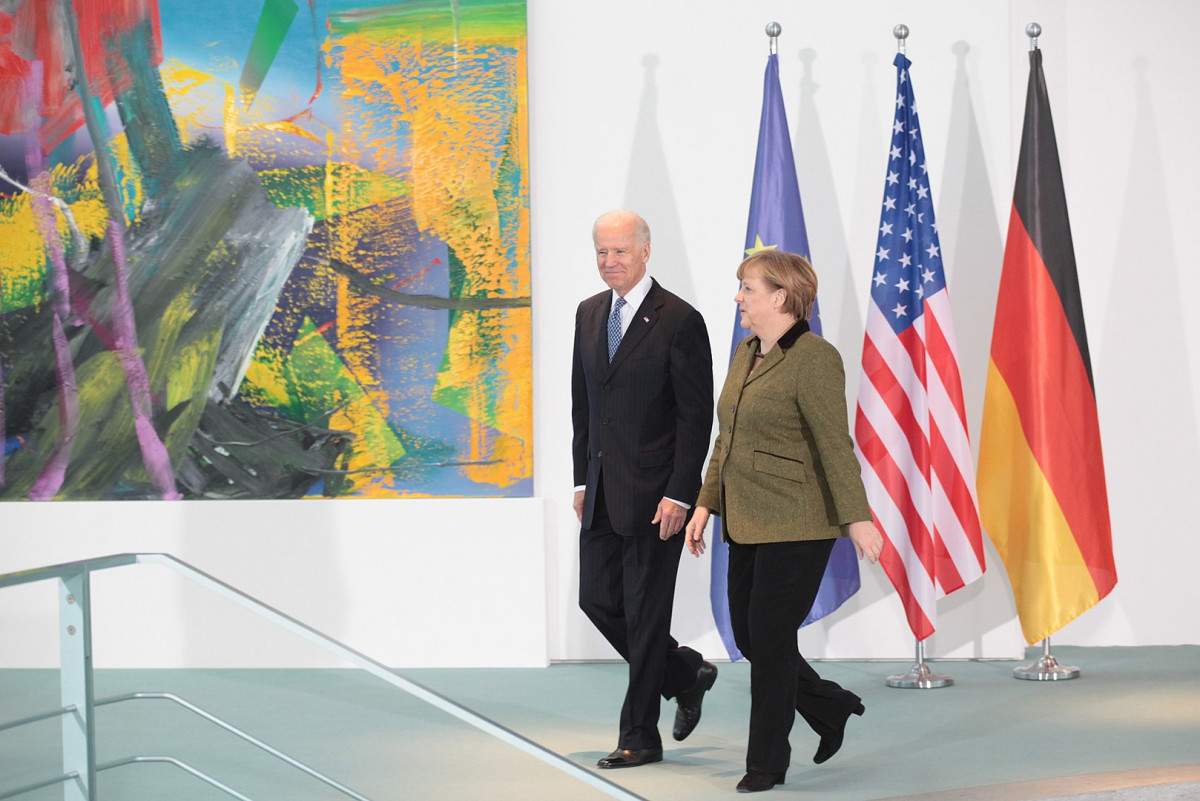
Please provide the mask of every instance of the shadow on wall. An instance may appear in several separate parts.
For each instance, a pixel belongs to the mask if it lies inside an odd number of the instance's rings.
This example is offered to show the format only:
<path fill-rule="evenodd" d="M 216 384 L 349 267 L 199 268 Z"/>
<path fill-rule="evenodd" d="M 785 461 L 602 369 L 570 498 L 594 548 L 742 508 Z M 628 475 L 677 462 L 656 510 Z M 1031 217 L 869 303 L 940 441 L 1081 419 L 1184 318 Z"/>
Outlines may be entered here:
<path fill-rule="evenodd" d="M 814 96 L 821 87 L 814 77 L 815 50 L 807 48 L 798 53 L 803 69 L 800 87 L 799 115 L 796 121 L 793 147 L 802 199 L 807 201 L 804 206 L 813 266 L 819 277 L 819 296 L 821 300 L 821 323 L 824 336 L 837 346 L 846 365 L 848 384 L 856 384 L 855 361 L 860 353 L 865 324 L 856 301 L 857 287 L 847 246 L 847 235 L 838 198 L 838 183 L 835 179 Z"/>
<path fill-rule="evenodd" d="M 952 47 L 957 62 L 941 196 L 938 205 L 939 230 L 946 259 L 969 433 L 976 455 L 992 332 L 1004 247 L 982 140 L 972 98 L 967 59 L 970 49 L 968 43 L 959 40 Z"/>
<path fill-rule="evenodd" d="M 957 65 L 952 95 L 950 121 L 941 194 L 937 204 L 940 237 L 944 247 L 967 421 L 974 453 L 976 455 L 995 307 L 1003 258 L 1003 245 L 986 157 L 971 91 L 968 65 L 969 43 L 960 40 L 952 45 Z M 984 654 L 981 636 L 1014 621 L 1015 605 L 1004 566 L 985 536 L 986 574 L 980 579 L 939 602 L 938 651 L 944 653 L 973 644 L 972 654 Z M 968 621 L 962 628 L 953 624 L 958 616 Z"/>
<path fill-rule="evenodd" d="M 645 70 L 645 81 L 635 128 L 624 203 L 626 208 L 645 215 L 652 231 L 652 249 L 648 271 L 664 287 L 692 304 L 698 304 L 678 208 L 668 168 L 662 134 L 658 122 L 658 92 L 655 72 L 660 62 L 658 54 L 646 54 L 641 61 Z"/>
<path fill-rule="evenodd" d="M 1175 529 L 1181 499 L 1193 496 L 1200 481 L 1195 455 L 1200 447 L 1197 425 L 1197 403 L 1192 383 L 1197 358 L 1188 352 L 1184 299 L 1172 243 L 1181 240 L 1170 228 L 1171 214 L 1166 202 L 1169 180 L 1164 163 L 1157 110 L 1153 107 L 1148 59 L 1133 58 L 1135 108 L 1125 190 L 1113 190 L 1110 199 L 1121 198 L 1120 219 L 1096 222 L 1117 227 L 1108 307 L 1100 348 L 1091 351 L 1101 358 L 1093 365 L 1098 409 L 1100 414 L 1114 547 L 1120 575 L 1122 542 L 1142 541 L 1143 535 Z M 1081 291 L 1085 297 L 1100 291 L 1087 264 L 1079 264 Z M 1147 606 L 1145 614 L 1161 614 L 1161 597 L 1140 599 L 1122 598 L 1122 604 L 1141 603 Z M 1192 455 L 1173 459 L 1168 470 L 1161 454 L 1165 445 L 1174 453 Z M 1096 625 L 1118 608 L 1088 616 Z M 1142 388 L 1141 392 L 1119 391 L 1117 384 Z M 1101 603 L 1100 611 L 1113 606 Z"/>

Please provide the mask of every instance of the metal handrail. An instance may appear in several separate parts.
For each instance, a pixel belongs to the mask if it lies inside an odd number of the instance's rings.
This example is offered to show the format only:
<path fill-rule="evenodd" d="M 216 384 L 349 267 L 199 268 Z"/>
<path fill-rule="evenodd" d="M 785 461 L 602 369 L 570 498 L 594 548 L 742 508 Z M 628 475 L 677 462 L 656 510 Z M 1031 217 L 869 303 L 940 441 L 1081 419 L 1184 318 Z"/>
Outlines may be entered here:
<path fill-rule="evenodd" d="M 65 597 L 60 609 L 64 618 L 79 621 L 79 626 L 64 626 L 71 636 L 63 635 L 63 700 L 84 700 L 57 713 L 77 712 L 79 731 L 71 733 L 74 745 L 68 746 L 68 733 L 64 722 L 64 767 L 75 767 L 57 782 L 75 778 L 84 789 L 77 797 L 81 801 L 96 801 L 94 776 L 96 771 L 139 761 L 169 761 L 195 775 L 199 774 L 184 763 L 165 757 L 135 757 L 119 763 L 96 764 L 93 721 L 94 707 L 99 704 L 91 695 L 90 578 L 91 572 L 134 564 L 153 564 L 167 567 L 186 578 L 208 588 L 402 690 L 620 801 L 647 801 L 642 797 L 584 768 L 545 747 L 400 674 L 385 665 L 200 570 L 166 553 L 133 553 L 108 556 L 0 575 L 0 588 L 58 578 L 65 586 Z M 67 654 L 80 663 L 71 693 L 67 689 Z M 85 758 L 74 752 L 82 748 Z M 235 792 L 214 783 L 239 798 Z"/>
<path fill-rule="evenodd" d="M 303 763 L 278 750 L 218 717 L 174 694 L 158 692 L 135 692 L 117 696 L 95 700 L 95 707 L 133 700 L 166 700 L 171 701 L 233 734 L 248 743 L 270 754 L 341 792 L 359 801 L 371 801 L 369 799 Z"/>
<path fill-rule="evenodd" d="M 7 792 L 0 793 L 0 801 L 4 799 L 13 798 L 40 789 L 69 781 L 73 779 L 79 779 L 79 773 L 72 771 L 57 777 L 36 782 L 28 785 L 22 786 Z"/>
<path fill-rule="evenodd" d="M 44 720 L 62 716 L 66 714 L 77 712 L 75 705 L 69 705 L 60 709 L 38 714 L 6 723 L 0 724 L 0 732 L 30 724 Z"/>
<path fill-rule="evenodd" d="M 253 801 L 251 799 L 183 761 L 170 756 L 136 756 L 106 763 L 97 766 L 97 771 L 101 771 L 124 766 L 130 764 L 165 763 L 173 765 L 216 788 L 241 801 Z"/>

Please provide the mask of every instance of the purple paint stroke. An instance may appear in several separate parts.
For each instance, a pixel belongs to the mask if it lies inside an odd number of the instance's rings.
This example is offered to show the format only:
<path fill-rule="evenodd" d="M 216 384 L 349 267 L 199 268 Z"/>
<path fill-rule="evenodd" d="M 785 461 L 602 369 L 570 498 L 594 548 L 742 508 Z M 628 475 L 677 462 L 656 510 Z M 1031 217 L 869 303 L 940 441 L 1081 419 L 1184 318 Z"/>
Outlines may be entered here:
<path fill-rule="evenodd" d="M 49 500 L 55 497 L 63 483 L 80 417 L 76 379 L 70 351 L 60 316 L 56 313 L 52 318 L 54 350 L 58 383 L 60 436 L 51 454 L 29 492 L 28 497 L 32 500 Z"/>
<path fill-rule="evenodd" d="M 126 217 L 111 158 L 106 151 L 102 126 L 93 104 L 78 27 L 71 4 L 63 3 L 66 27 L 80 74 L 76 75 L 75 88 L 81 98 L 86 127 L 96 155 L 97 177 L 109 213 L 108 240 L 113 256 L 114 285 L 115 297 L 112 313 L 117 355 L 121 362 L 129 389 L 135 427 L 148 475 L 164 499 L 178 499 L 182 497 L 176 487 L 167 449 L 152 426 L 149 380 L 138 349 L 135 318 L 128 290 L 124 242 Z"/>
<path fill-rule="evenodd" d="M 129 388 L 135 428 L 147 473 L 164 500 L 176 500 L 182 497 L 176 486 L 168 452 L 153 426 L 151 416 L 152 409 L 149 382 L 145 366 L 141 358 L 132 303 L 128 294 L 126 260 L 123 238 L 123 226 L 115 220 L 109 220 L 108 240 L 113 258 L 113 273 L 115 297 L 112 312 L 116 349 Z"/>
<path fill-rule="evenodd" d="M 60 433 L 53 450 L 30 490 L 28 497 L 34 500 L 52 499 L 62 486 L 80 419 L 77 385 L 72 356 L 63 325 L 64 320 L 71 320 L 69 278 L 62 241 L 59 234 L 52 196 L 53 182 L 45 167 L 42 151 L 37 137 L 29 134 L 26 138 L 26 170 L 30 177 L 30 203 L 36 226 L 43 240 L 48 256 L 53 313 L 51 337 L 54 351 Z M 37 62 L 21 88 L 23 112 L 27 131 L 33 131 L 38 117 L 37 100 L 41 82 L 41 64 Z"/>
<path fill-rule="evenodd" d="M 3 366 L 3 360 L 0 356 L 0 445 L 6 446 L 0 450 L 0 487 L 5 486 L 5 459 L 7 452 L 7 441 L 5 411 L 5 396 L 4 389 L 5 385 Z"/>
<path fill-rule="evenodd" d="M 74 317 L 70 308 L 69 278 L 61 239 L 57 227 L 53 204 L 48 194 L 52 188 L 49 173 L 39 172 L 31 183 L 31 206 L 37 227 L 44 241 L 48 255 L 52 292 L 52 341 L 54 350 L 60 432 L 53 451 L 31 489 L 28 497 L 33 500 L 51 500 L 61 487 L 71 455 L 72 444 L 78 429 L 80 417 L 77 386 L 70 348 L 65 335 L 64 321 Z M 31 157 L 26 159 L 32 175 L 41 166 Z"/>

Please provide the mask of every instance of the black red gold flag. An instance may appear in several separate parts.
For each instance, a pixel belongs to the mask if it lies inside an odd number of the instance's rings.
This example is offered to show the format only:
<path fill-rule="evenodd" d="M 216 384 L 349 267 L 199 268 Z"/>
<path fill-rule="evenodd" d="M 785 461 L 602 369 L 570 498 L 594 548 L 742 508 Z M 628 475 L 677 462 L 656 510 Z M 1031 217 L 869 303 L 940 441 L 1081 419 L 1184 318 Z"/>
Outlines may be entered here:
<path fill-rule="evenodd" d="M 1030 645 L 1047 637 L 1103 599 L 1117 583 L 1094 384 L 1060 162 L 1043 71 L 1040 49 L 1030 51 L 1030 71 L 1022 141 L 993 331 L 981 432 L 977 488 L 981 519 L 1008 571 L 1023 632 Z"/>

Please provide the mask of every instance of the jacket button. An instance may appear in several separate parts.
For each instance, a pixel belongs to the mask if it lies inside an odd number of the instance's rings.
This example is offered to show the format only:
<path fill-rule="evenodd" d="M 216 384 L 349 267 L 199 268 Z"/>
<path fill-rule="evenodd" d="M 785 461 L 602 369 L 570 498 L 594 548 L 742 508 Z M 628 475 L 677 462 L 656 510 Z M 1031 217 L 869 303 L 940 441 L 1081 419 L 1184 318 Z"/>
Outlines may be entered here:
<path fill-rule="evenodd" d="M 604 453 L 603 451 L 599 451 L 597 454 L 597 457 L 598 459 L 603 457 Z"/>
<path fill-rule="evenodd" d="M 603 425 L 607 425 L 606 426 L 610 424 L 610 418 L 604 418 L 603 421 Z"/>

